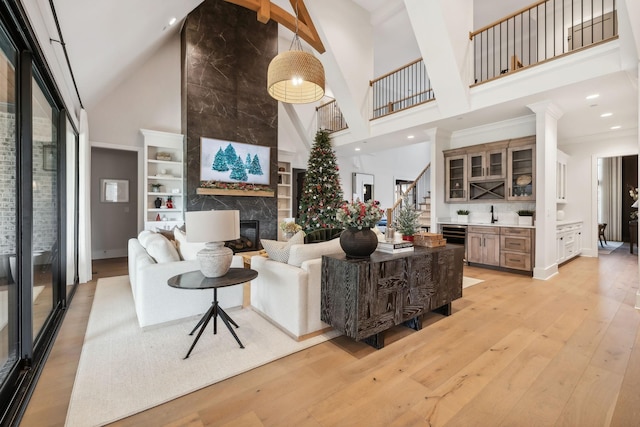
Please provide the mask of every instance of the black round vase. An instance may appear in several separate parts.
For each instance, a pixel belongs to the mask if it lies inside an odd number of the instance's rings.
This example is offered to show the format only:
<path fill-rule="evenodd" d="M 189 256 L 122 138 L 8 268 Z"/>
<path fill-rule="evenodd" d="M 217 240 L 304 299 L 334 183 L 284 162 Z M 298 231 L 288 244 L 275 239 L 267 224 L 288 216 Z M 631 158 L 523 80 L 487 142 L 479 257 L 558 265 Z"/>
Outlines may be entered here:
<path fill-rule="evenodd" d="M 162 199 L 158 198 L 156 198 L 154 202 L 155 209 L 156 208 L 160 208 L 162 204 Z"/>
<path fill-rule="evenodd" d="M 364 228 L 360 230 L 356 228 L 347 228 L 340 234 L 340 245 L 348 258 L 367 258 L 377 249 L 378 240 L 374 231 L 369 228 Z"/>

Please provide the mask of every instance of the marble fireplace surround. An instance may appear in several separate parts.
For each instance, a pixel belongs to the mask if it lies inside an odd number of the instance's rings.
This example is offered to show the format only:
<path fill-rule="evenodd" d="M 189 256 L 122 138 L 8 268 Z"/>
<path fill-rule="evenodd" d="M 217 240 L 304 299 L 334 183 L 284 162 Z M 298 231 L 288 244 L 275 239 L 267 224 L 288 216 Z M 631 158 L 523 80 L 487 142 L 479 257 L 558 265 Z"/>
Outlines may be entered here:
<path fill-rule="evenodd" d="M 271 60 L 277 53 L 278 26 L 273 20 L 264 25 L 256 20 L 255 13 L 222 0 L 206 0 L 189 15 L 181 32 L 182 54 L 182 129 L 186 136 L 186 162 L 187 192 L 186 207 L 187 211 L 217 209 L 236 209 L 240 211 L 240 220 L 258 220 L 260 238 L 277 239 L 277 197 L 251 197 L 195 194 L 200 182 L 200 137 L 206 137 L 270 147 L 270 183 L 275 188 L 277 180 L 277 140 L 278 106 L 276 101 L 268 95 L 266 88 L 267 69 Z"/>

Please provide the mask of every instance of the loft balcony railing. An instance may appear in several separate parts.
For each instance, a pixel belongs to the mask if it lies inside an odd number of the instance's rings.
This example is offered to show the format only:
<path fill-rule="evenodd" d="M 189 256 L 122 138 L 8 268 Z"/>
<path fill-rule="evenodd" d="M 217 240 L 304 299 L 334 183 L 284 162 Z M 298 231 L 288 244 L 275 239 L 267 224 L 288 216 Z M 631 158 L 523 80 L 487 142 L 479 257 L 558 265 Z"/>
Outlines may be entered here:
<path fill-rule="evenodd" d="M 470 33 L 470 38 L 473 42 L 475 61 L 474 79 L 476 84 L 490 80 L 513 71 L 539 63 L 602 42 L 617 38 L 618 28 L 615 0 L 546 0 L 534 4 L 518 11 L 496 22 Z"/>
<path fill-rule="evenodd" d="M 373 119 L 381 117 L 434 100 L 435 96 L 428 77 L 424 63 L 422 59 L 417 59 L 411 63 L 371 81 L 372 93 Z"/>
<path fill-rule="evenodd" d="M 335 100 L 331 101 L 316 107 L 316 116 L 318 129 L 328 131 L 328 134 L 349 128 L 342 113 Z"/>

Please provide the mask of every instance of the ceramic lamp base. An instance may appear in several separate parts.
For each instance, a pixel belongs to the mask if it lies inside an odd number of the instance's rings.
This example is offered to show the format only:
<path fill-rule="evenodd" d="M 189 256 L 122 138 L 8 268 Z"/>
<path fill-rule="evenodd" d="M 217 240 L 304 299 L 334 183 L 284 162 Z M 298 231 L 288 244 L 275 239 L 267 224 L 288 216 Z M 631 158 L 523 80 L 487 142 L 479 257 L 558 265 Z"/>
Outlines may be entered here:
<path fill-rule="evenodd" d="M 233 251 L 230 249 L 224 246 L 224 242 L 207 242 L 204 248 L 197 253 L 197 258 L 200 264 L 200 268 L 202 273 L 205 277 L 212 278 L 224 276 L 230 268 L 233 257 Z"/>

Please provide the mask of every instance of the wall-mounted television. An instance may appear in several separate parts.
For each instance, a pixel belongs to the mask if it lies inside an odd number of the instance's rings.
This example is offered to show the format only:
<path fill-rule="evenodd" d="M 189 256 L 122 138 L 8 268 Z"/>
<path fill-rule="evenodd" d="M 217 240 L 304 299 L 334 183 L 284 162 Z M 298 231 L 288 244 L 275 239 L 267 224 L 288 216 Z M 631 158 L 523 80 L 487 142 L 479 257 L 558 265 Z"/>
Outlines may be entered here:
<path fill-rule="evenodd" d="M 270 147 L 209 138 L 201 137 L 201 149 L 200 180 L 237 183 L 257 184 L 270 185 Z"/>

